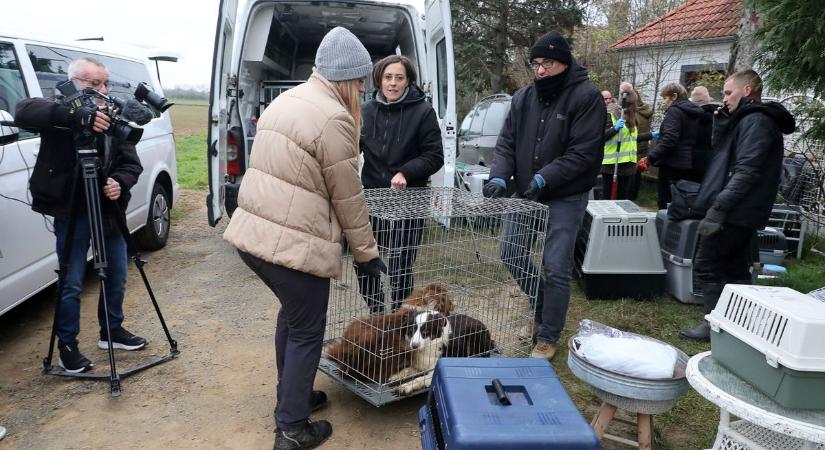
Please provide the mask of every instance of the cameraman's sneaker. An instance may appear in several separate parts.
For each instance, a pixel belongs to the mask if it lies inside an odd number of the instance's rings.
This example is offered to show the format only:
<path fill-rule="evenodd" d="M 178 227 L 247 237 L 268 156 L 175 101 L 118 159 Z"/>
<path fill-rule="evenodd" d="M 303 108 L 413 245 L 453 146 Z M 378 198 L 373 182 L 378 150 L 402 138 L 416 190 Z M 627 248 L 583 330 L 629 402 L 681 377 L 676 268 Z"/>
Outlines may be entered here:
<path fill-rule="evenodd" d="M 145 338 L 133 334 L 121 327 L 119 327 L 111 330 L 112 344 L 113 349 L 134 350 L 138 350 L 144 347 L 147 342 Z M 105 330 L 100 332 L 100 339 L 98 345 L 100 349 L 108 349 L 108 343 Z"/>
<path fill-rule="evenodd" d="M 308 421 L 302 430 L 289 432 L 277 429 L 273 450 L 297 450 L 312 449 L 317 447 L 325 441 L 332 433 L 332 428 L 330 422 L 323 420 L 315 422 Z"/>
<path fill-rule="evenodd" d="M 59 347 L 59 353 L 58 364 L 66 371 L 72 373 L 81 373 L 91 369 L 93 367 L 93 363 L 87 358 L 79 352 L 77 344 L 70 344 Z"/>

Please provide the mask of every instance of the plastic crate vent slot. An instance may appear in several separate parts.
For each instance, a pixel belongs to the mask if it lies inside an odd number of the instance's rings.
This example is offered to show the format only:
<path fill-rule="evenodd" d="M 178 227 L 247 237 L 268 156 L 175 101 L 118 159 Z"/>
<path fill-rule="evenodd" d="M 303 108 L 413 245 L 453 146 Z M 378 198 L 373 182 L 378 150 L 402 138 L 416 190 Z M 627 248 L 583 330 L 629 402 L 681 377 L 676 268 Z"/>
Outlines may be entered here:
<path fill-rule="evenodd" d="M 561 425 L 561 421 L 554 413 L 550 412 L 539 412 L 537 414 L 539 422 L 543 425 Z"/>
<path fill-rule="evenodd" d="M 644 237 L 644 226 L 640 225 L 608 225 L 608 237 Z"/>
<path fill-rule="evenodd" d="M 532 369 L 533 368 L 525 367 L 520 367 L 515 369 L 515 371 L 517 378 L 527 378 L 534 377 L 534 373 Z"/>
<path fill-rule="evenodd" d="M 730 301 L 728 303 L 724 316 L 733 323 L 755 336 L 776 347 L 780 347 L 788 319 L 782 315 L 735 293 L 731 293 Z"/>

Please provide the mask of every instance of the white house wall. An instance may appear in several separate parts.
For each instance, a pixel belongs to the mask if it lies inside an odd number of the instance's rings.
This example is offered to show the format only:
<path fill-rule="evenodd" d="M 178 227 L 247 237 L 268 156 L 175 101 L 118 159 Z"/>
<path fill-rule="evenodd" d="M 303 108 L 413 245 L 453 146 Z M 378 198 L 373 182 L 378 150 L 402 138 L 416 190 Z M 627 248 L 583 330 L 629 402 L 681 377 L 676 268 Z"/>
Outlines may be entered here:
<path fill-rule="evenodd" d="M 622 61 L 622 80 L 630 81 L 640 93 L 645 102 L 652 104 L 657 96 L 656 89 L 670 82 L 681 82 L 681 76 L 684 67 L 693 66 L 722 64 L 727 65 L 729 60 L 733 42 L 704 43 L 687 43 L 677 46 L 620 50 L 619 54 Z M 660 72 L 658 85 L 656 82 L 657 66 Z M 657 108 L 661 102 L 657 97 L 655 101 Z"/>

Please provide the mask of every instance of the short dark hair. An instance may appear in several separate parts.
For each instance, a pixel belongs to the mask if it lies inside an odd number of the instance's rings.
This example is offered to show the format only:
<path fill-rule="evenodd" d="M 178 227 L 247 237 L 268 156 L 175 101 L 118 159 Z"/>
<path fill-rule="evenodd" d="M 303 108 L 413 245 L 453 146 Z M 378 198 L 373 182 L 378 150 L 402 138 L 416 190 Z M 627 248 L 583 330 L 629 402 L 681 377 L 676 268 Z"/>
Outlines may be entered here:
<path fill-rule="evenodd" d="M 750 86 L 752 90 L 751 97 L 757 99 L 761 99 L 763 84 L 762 80 L 758 73 L 751 69 L 734 72 L 727 80 L 734 80 L 743 87 L 746 86 Z"/>
<path fill-rule="evenodd" d="M 410 85 L 416 84 L 417 78 L 415 67 L 411 60 L 405 56 L 401 55 L 391 55 L 382 59 L 375 64 L 373 70 L 373 84 L 376 89 L 380 89 L 382 77 L 384 72 L 389 65 L 397 63 L 401 63 L 404 67 Z"/>

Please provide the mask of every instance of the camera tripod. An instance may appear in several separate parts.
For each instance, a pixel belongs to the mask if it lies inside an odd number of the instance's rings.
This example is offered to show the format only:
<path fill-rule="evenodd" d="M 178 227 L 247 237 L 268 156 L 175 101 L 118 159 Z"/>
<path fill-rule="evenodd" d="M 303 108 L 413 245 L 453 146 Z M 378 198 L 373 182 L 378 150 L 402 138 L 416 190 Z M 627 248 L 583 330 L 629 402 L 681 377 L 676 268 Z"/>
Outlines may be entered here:
<path fill-rule="evenodd" d="M 127 249 L 140 274 L 170 346 L 170 354 L 143 363 L 119 373 L 117 371 L 109 321 L 109 309 L 106 297 L 106 269 L 108 265 L 105 247 L 104 220 L 100 193 L 101 189 L 98 174 L 101 170 L 102 163 L 98 155 L 94 137 L 76 138 L 77 156 L 78 160 L 76 173 L 74 177 L 67 234 L 59 269 L 54 320 L 51 333 L 48 355 L 43 361 L 44 374 L 98 380 L 109 379 L 111 386 L 111 395 L 118 398 L 121 394 L 120 377 L 124 377 L 173 359 L 178 355 L 177 343 L 171 336 L 144 270 L 145 261 L 142 260 L 133 243 L 122 211 L 117 210 L 112 214 L 117 226 L 116 232 L 121 232 L 127 244 Z M 94 268 L 99 279 L 100 290 L 99 301 L 103 306 L 103 315 L 105 319 L 105 330 L 108 344 L 109 374 L 72 373 L 51 365 L 54 350 L 57 324 L 60 313 L 61 299 L 68 267 L 67 260 L 70 254 L 78 216 L 81 212 L 78 208 L 78 181 L 82 178 L 83 182 L 86 211 L 90 227 L 91 241 Z M 117 209 L 117 204 L 112 200 L 112 207 Z M 108 151 L 108 139 L 105 144 Z M 107 139 L 103 135 L 99 139 Z"/>

